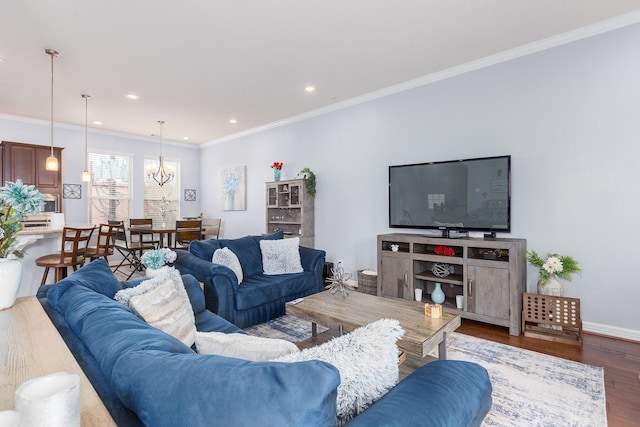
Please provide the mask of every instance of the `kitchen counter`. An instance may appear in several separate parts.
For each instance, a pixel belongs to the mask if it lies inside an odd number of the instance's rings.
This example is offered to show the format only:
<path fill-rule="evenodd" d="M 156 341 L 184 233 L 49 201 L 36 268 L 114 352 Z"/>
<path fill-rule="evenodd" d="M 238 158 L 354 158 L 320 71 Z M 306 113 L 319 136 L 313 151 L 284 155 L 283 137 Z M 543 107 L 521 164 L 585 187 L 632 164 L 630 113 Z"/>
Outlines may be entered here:
<path fill-rule="evenodd" d="M 44 268 L 39 267 L 35 264 L 35 260 L 41 256 L 61 251 L 61 244 L 62 228 L 44 227 L 29 227 L 15 234 L 18 240 L 17 248 L 23 250 L 25 254 L 21 261 L 23 268 L 21 283 L 17 297 L 35 295 L 39 287 L 44 272 Z M 53 279 L 52 271 L 50 274 L 50 283 Z"/>

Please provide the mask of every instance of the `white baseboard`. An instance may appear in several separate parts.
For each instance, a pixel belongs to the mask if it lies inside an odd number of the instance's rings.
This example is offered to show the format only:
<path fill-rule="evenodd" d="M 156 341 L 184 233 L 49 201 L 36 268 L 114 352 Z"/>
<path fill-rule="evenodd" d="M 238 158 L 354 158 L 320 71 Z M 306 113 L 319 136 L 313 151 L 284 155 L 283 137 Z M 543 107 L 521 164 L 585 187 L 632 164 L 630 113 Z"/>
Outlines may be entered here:
<path fill-rule="evenodd" d="M 583 324 L 583 331 L 595 333 L 614 337 L 619 338 L 631 340 L 640 342 L 640 330 L 636 330 L 628 329 L 612 326 L 589 322 L 584 321 Z"/>

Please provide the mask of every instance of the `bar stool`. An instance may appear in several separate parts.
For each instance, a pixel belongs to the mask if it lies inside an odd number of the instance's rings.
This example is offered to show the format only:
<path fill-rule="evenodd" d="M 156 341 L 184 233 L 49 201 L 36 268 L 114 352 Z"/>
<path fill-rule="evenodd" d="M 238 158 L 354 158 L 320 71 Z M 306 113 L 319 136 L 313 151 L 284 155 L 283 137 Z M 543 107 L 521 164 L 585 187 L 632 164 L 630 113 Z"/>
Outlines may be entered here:
<path fill-rule="evenodd" d="M 89 246 L 86 248 L 85 257 L 92 261 L 98 258 L 103 258 L 108 262 L 108 256 L 113 255 L 114 251 L 113 247 L 114 243 L 115 231 L 118 225 L 100 224 L 98 228 L 98 237 L 95 246 Z"/>
<path fill-rule="evenodd" d="M 45 268 L 41 283 L 41 285 L 45 285 L 50 268 L 55 268 L 55 283 L 67 277 L 68 267 L 72 267 L 75 271 L 85 263 L 85 251 L 95 228 L 91 227 L 78 228 L 74 227 L 64 227 L 62 233 L 62 238 L 61 251 L 58 253 L 45 255 L 36 259 L 36 265 Z"/>

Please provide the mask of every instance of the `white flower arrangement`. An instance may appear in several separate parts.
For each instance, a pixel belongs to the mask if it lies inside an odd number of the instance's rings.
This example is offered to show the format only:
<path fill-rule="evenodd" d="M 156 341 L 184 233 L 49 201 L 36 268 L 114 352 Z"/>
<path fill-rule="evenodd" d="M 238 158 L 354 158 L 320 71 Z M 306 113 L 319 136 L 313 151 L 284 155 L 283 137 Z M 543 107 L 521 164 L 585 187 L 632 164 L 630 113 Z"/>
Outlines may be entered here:
<path fill-rule="evenodd" d="M 554 253 L 548 254 L 543 258 L 534 251 L 528 251 L 527 256 L 527 261 L 538 268 L 540 273 L 540 284 L 544 285 L 549 279 L 553 275 L 565 280 L 571 280 L 571 273 L 580 273 L 582 269 L 578 266 L 578 262 L 571 256 L 562 256 Z"/>

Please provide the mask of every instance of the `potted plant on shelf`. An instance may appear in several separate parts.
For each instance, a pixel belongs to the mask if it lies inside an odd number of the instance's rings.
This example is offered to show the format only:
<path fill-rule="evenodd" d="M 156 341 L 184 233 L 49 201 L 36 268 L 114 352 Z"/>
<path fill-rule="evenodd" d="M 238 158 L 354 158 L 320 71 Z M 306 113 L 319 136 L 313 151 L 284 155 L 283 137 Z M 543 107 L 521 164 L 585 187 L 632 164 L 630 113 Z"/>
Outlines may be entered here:
<path fill-rule="evenodd" d="M 300 171 L 297 176 L 298 178 L 302 178 L 305 180 L 305 184 L 307 191 L 310 196 L 315 197 L 316 193 L 316 177 L 314 173 L 307 167 L 306 167 Z"/>
<path fill-rule="evenodd" d="M 565 255 L 559 255 L 555 253 L 548 253 L 545 257 L 541 257 L 536 251 L 527 251 L 527 259 L 529 263 L 538 268 L 540 276 L 537 286 L 540 294 L 559 296 L 563 296 L 563 286 L 559 279 L 571 281 L 571 274 L 576 273 L 580 273 L 582 269 L 578 266 L 578 262 L 573 257 Z"/>
<path fill-rule="evenodd" d="M 0 310 L 12 307 L 19 289 L 22 275 L 22 264 L 17 260 L 25 255 L 19 246 L 16 234 L 24 228 L 22 222 L 27 214 L 36 214 L 40 212 L 40 207 L 43 201 L 43 195 L 32 185 L 24 185 L 21 179 L 17 179 L 15 183 L 7 181 L 5 186 L 0 189 L 0 200 L 2 204 L 0 215 L 0 276 L 2 280 L 0 287 Z"/>

